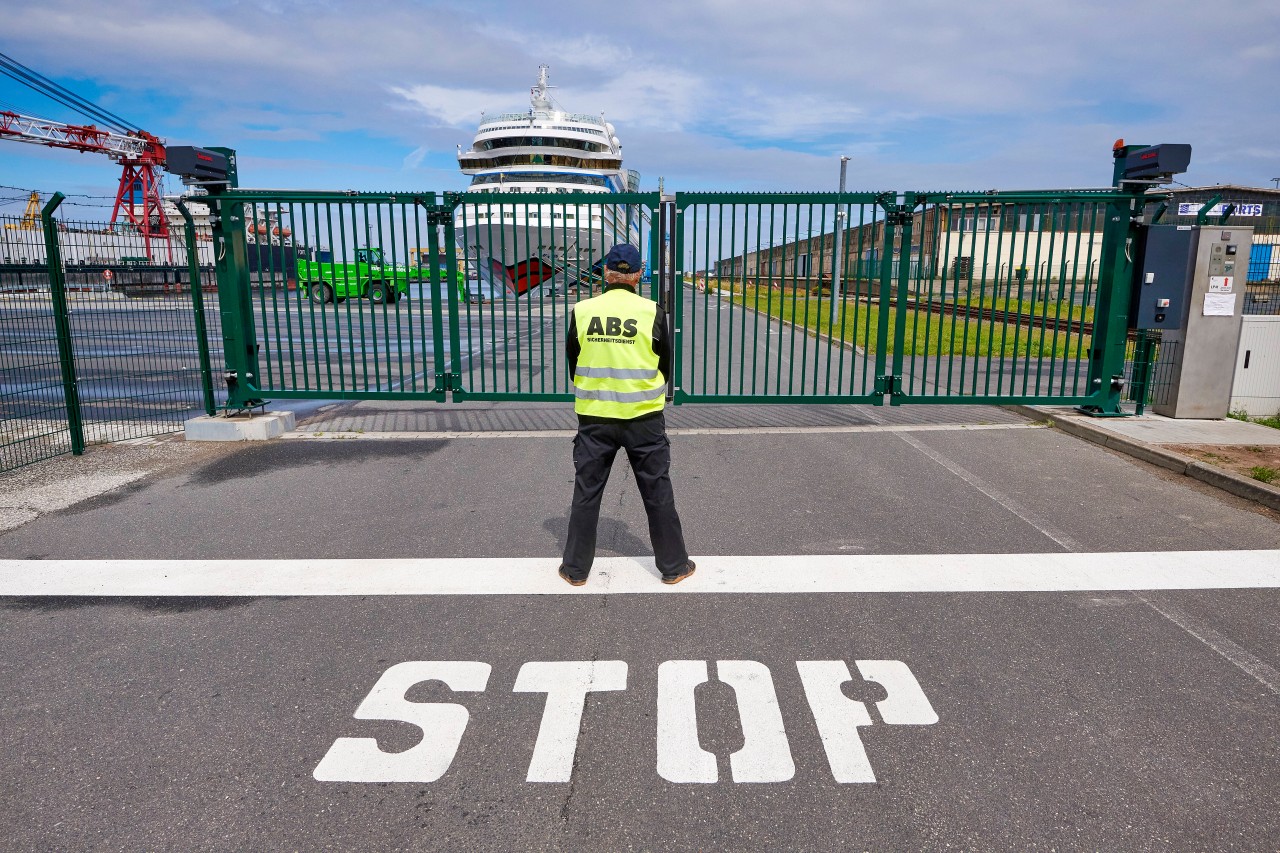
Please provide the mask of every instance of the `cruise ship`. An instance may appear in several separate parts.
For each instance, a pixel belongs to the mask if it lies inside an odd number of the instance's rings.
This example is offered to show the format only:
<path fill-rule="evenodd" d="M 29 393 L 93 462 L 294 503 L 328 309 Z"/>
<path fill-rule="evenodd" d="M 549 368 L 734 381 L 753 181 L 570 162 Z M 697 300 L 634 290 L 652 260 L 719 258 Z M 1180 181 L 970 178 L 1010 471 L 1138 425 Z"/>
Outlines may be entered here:
<path fill-rule="evenodd" d="M 467 193 L 499 196 L 482 202 L 471 200 L 459 207 L 455 221 L 462 254 L 482 271 L 481 278 L 494 278 L 515 294 L 525 294 L 544 285 L 549 292 L 559 292 L 575 284 L 597 282 L 602 258 L 615 243 L 626 241 L 644 250 L 640 236 L 646 210 L 634 204 L 571 204 L 533 196 L 569 193 L 610 194 L 639 191 L 639 173 L 622 167 L 622 149 L 613 125 L 600 116 L 565 112 L 551 99 L 547 65 L 541 65 L 536 85 L 530 89 L 530 108 L 527 112 L 484 116 L 469 150 L 457 152 L 461 171 L 472 178 Z"/>

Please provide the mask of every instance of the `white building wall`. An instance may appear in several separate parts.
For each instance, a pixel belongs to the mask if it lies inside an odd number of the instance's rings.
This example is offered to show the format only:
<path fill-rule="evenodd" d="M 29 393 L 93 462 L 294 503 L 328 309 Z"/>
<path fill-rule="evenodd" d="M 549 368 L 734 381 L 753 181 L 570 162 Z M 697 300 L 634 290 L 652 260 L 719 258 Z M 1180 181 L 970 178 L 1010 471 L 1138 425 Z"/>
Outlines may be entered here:
<path fill-rule="evenodd" d="M 1016 270 L 1026 267 L 1028 280 L 1048 281 L 1064 277 L 1083 283 L 1088 272 L 1096 282 L 1102 255 L 1102 232 L 1072 232 L 1055 234 L 1044 231 L 995 231 L 962 232 L 952 230 L 939 235 L 936 276 L 951 276 L 958 257 L 969 257 L 973 277 L 1001 281 L 1016 280 Z"/>

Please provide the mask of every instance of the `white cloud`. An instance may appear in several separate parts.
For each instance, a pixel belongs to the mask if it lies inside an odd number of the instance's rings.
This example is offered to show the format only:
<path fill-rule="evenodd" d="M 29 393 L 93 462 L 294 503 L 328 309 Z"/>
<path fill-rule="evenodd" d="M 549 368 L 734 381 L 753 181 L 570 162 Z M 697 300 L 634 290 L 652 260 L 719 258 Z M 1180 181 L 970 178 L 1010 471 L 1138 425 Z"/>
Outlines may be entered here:
<path fill-rule="evenodd" d="M 429 84 L 418 84 L 405 87 L 392 87 L 391 91 L 419 107 L 429 116 L 447 125 L 458 127 L 478 123 L 483 108 L 476 105 L 483 104 L 513 110 L 518 109 L 519 104 L 506 93 L 501 94 L 471 89 L 452 89 Z M 503 109 L 490 109 L 495 113 Z"/>
<path fill-rule="evenodd" d="M 1030 3 L 1014 0 L 956 4 L 947 0 L 827 0 L 785 5 L 772 0 L 655 0 L 643 8 L 574 0 L 542 5 L 476 0 L 467 4 L 410 0 L 222 2 L 191 8 L 157 0 L 44 0 L 6 9 L 0 48 L 46 74 L 101 83 L 103 104 L 159 133 L 226 142 L 269 163 L 367 138 L 353 158 L 382 145 L 377 162 L 389 168 L 428 164 L 470 138 L 481 112 L 524 111 L 539 62 L 550 64 L 556 98 L 570 112 L 605 113 L 617 126 L 631 167 L 703 187 L 830 187 L 835 154 L 851 153 L 866 180 L 901 185 L 1098 184 L 1111 139 L 1189 141 L 1195 146 L 1192 179 L 1264 182 L 1280 172 L 1271 140 L 1280 138 L 1280 117 L 1268 106 L 1280 69 L 1280 7 L 1272 0 Z"/>
<path fill-rule="evenodd" d="M 410 170 L 415 170 L 420 168 L 425 158 L 429 153 L 429 149 L 425 146 L 419 146 L 404 158 L 403 163 L 405 169 Z"/>

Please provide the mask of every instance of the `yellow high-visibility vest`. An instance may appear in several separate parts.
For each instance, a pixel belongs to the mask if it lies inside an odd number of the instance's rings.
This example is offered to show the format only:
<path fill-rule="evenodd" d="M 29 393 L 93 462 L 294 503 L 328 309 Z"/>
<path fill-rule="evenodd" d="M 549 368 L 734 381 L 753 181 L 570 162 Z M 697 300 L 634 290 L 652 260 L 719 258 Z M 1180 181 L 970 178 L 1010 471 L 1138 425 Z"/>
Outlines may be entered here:
<path fill-rule="evenodd" d="M 665 381 L 658 368 L 659 359 L 653 348 L 653 327 L 657 308 L 656 303 L 620 286 L 577 304 L 573 310 L 580 351 L 573 380 L 575 393 L 575 412 L 581 415 L 629 420 L 665 408 Z"/>

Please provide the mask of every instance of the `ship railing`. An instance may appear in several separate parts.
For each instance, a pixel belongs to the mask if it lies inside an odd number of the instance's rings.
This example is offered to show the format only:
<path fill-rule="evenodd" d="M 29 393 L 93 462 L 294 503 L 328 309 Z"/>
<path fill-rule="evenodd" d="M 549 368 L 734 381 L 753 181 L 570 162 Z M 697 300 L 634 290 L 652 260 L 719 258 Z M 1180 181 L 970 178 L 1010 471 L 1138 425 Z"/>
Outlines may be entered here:
<path fill-rule="evenodd" d="M 522 121 L 527 121 L 531 119 L 561 120 L 589 124 L 602 128 L 605 124 L 599 115 L 564 113 L 537 110 L 518 113 L 507 113 L 485 118 L 479 127 L 481 131 L 488 125 L 501 122 Z"/>

